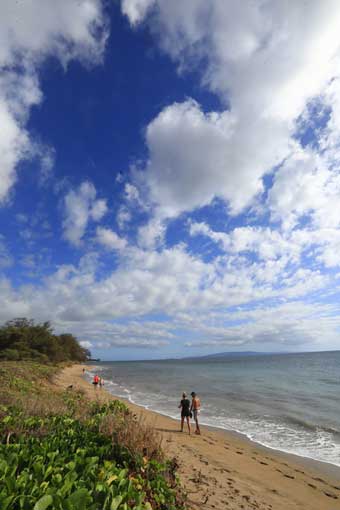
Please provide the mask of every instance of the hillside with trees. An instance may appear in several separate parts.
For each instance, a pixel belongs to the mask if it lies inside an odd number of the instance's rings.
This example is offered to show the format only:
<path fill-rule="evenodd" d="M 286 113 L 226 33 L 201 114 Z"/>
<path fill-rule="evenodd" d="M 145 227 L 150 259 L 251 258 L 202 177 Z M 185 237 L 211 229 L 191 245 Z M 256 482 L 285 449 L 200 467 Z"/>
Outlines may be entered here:
<path fill-rule="evenodd" d="M 52 326 L 49 322 L 37 323 L 32 319 L 20 318 L 16 318 L 0 326 L 0 359 L 13 361 L 22 360 L 35 360 L 41 362 L 51 362 L 56 363 L 66 361 L 84 362 L 90 357 L 90 352 L 81 346 L 76 338 L 72 334 L 66 333 L 58 335 L 54 334 Z"/>

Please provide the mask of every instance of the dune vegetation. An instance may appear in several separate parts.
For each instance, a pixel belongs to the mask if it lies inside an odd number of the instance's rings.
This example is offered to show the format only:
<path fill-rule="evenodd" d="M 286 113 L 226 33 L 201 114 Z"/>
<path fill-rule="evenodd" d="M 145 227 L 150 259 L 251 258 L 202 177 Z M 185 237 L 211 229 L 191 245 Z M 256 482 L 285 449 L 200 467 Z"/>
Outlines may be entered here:
<path fill-rule="evenodd" d="M 185 510 L 185 498 L 179 486 L 176 474 L 176 460 L 166 460 L 162 451 L 160 438 L 153 429 L 148 428 L 120 401 L 103 404 L 89 401 L 83 393 L 73 389 L 59 390 L 52 382 L 59 369 L 56 365 L 43 365 L 30 361 L 11 362 L 3 360 L 0 364 L 0 376 L 3 383 L 0 388 L 0 510 L 152 510 Z"/>

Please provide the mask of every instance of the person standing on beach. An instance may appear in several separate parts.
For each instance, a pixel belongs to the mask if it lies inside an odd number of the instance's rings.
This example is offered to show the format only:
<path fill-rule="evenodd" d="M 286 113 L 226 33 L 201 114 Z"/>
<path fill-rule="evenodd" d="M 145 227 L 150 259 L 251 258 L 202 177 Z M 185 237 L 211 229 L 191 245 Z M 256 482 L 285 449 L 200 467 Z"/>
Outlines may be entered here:
<path fill-rule="evenodd" d="M 198 420 L 198 416 L 200 412 L 200 406 L 201 408 L 200 400 L 196 394 L 195 392 L 191 392 L 192 399 L 190 411 L 191 413 L 192 411 L 196 426 L 195 434 L 201 434 L 199 425 Z"/>
<path fill-rule="evenodd" d="M 95 388 L 96 389 L 99 383 L 99 376 L 96 374 L 93 379 L 93 384 Z"/>
<path fill-rule="evenodd" d="M 191 400 L 187 399 L 186 393 L 182 393 L 182 400 L 180 401 L 180 405 L 178 406 L 181 410 L 181 432 L 183 432 L 184 420 L 185 419 L 186 419 L 189 433 L 189 435 L 191 434 L 190 419 L 190 401 Z"/>

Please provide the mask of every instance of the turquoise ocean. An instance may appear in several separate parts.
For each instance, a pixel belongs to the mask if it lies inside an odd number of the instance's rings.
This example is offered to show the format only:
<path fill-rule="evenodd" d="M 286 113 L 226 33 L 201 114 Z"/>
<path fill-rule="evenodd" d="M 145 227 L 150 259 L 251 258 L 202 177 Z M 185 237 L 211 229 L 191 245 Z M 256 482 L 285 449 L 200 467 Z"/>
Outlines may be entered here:
<path fill-rule="evenodd" d="M 202 401 L 201 423 L 223 429 L 236 431 L 265 446 L 340 466 L 340 351 L 334 352 L 263 355 L 256 355 L 210 359 L 185 359 L 179 360 L 108 362 L 96 363 L 91 372 L 96 372 L 105 380 L 105 388 L 113 394 L 147 408 L 175 418 L 179 418 L 178 405 L 182 392 L 197 391 Z M 93 374 L 87 373 L 89 380 Z"/>

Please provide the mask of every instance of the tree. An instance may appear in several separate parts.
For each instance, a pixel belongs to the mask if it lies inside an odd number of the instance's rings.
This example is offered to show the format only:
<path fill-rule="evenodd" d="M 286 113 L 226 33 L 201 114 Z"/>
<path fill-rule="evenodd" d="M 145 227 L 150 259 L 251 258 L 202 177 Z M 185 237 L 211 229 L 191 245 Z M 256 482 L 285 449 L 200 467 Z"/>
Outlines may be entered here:
<path fill-rule="evenodd" d="M 38 323 L 36 324 L 33 319 L 17 318 L 5 323 L 0 329 L 0 358 L 5 359 L 17 360 L 24 359 L 35 359 L 43 361 L 48 361 L 57 362 L 70 360 L 79 362 L 86 361 L 90 355 L 89 351 L 80 346 L 77 339 L 71 334 L 54 335 L 50 322 Z"/>

